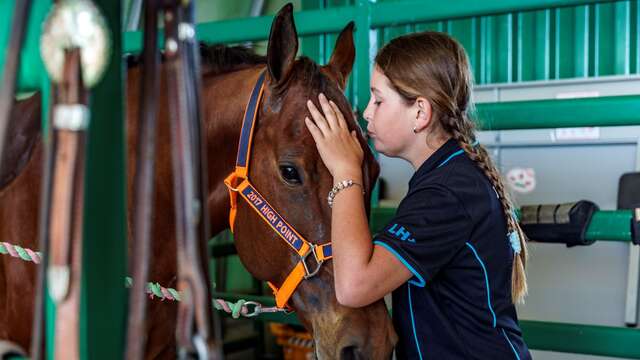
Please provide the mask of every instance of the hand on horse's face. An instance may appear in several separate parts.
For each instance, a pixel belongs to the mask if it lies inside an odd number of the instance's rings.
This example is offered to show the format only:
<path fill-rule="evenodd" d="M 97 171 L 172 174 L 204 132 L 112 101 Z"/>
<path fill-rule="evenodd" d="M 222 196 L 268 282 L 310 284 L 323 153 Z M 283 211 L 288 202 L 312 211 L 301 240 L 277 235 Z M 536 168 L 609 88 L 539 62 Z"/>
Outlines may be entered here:
<path fill-rule="evenodd" d="M 328 101 L 324 95 L 320 94 L 318 97 L 322 112 L 317 108 L 311 100 L 307 100 L 307 107 L 313 119 L 305 118 L 305 122 L 307 127 L 311 133 L 323 162 L 336 181 L 350 179 L 361 183 L 362 177 L 361 167 L 363 160 L 364 152 L 357 138 L 355 131 L 349 132 L 348 126 L 344 116 L 336 104 L 332 101 Z"/>

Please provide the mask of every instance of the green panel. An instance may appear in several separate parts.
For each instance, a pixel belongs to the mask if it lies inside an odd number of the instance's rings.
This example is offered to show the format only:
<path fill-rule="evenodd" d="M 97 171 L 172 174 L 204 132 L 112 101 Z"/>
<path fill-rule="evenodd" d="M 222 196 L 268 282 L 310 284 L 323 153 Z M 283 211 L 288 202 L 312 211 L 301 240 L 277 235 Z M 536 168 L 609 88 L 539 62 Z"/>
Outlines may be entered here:
<path fill-rule="evenodd" d="M 445 32 L 447 28 L 447 26 L 446 21 L 433 21 L 435 22 L 431 22 L 421 23 L 415 24 L 415 30 L 418 31 L 434 31 Z"/>
<path fill-rule="evenodd" d="M 459 41 L 466 51 L 468 55 L 472 71 L 475 70 L 476 66 L 479 62 L 479 50 L 476 27 L 477 22 L 477 18 L 470 18 L 468 19 L 454 20 L 447 22 L 448 33 L 458 41 Z"/>
<path fill-rule="evenodd" d="M 630 5 L 630 51 L 629 55 L 631 60 L 630 63 L 630 73 L 635 74 L 640 73 L 640 56 L 639 52 L 640 46 L 640 26 L 638 26 L 640 22 L 640 7 L 637 0 L 629 1 Z"/>
<path fill-rule="evenodd" d="M 301 38 L 301 53 L 319 63 L 324 63 L 325 59 L 325 49 L 324 34 L 319 34 L 321 35 L 309 36 Z M 324 7 L 324 0 L 302 0 L 302 10 L 311 10 L 320 9 Z"/>
<path fill-rule="evenodd" d="M 81 319 L 80 350 L 82 359 L 115 359 L 122 358 L 124 348 L 126 305 L 126 294 L 123 282 L 126 271 L 126 211 L 125 190 L 126 182 L 123 108 L 124 94 L 122 82 L 123 72 L 121 57 L 121 7 L 119 1 L 105 0 L 94 1 L 102 11 L 112 32 L 112 52 L 107 71 L 102 81 L 92 90 L 91 113 L 91 125 L 89 131 L 86 170 L 84 241 L 81 306 Z"/>
<path fill-rule="evenodd" d="M 614 3 L 614 32 L 615 36 L 614 41 L 615 46 L 614 51 L 614 59 L 613 70 L 616 75 L 628 75 L 630 72 L 630 66 L 631 60 L 630 56 L 631 38 L 631 28 L 630 24 L 631 16 L 631 11 L 630 2 L 626 1 Z"/>
<path fill-rule="evenodd" d="M 536 79 L 535 64 L 535 56 L 541 52 L 536 50 L 538 49 L 536 40 L 540 38 L 536 29 L 536 12 L 522 12 L 517 14 L 516 21 L 516 36 L 517 40 L 515 49 L 516 53 L 516 76 L 515 81 L 531 81 Z"/>
<path fill-rule="evenodd" d="M 548 79 L 558 79 L 558 69 L 557 65 L 558 59 L 557 55 L 558 49 L 556 45 L 557 39 L 557 35 L 562 29 L 558 27 L 556 14 L 560 10 L 556 9 L 550 9 L 545 11 L 549 16 L 548 20 L 549 38 L 547 39 L 548 43 L 546 46 L 549 50 L 545 52 L 545 56 L 549 56 L 545 61 L 545 66 L 548 70 Z"/>
<path fill-rule="evenodd" d="M 589 39 L 590 35 L 589 30 L 589 7 L 587 6 L 576 7 L 574 13 L 574 26 L 573 30 L 574 38 L 573 43 L 574 41 L 574 72 L 573 76 L 577 78 L 582 77 L 587 77 L 589 74 Z M 567 39 L 566 41 L 571 41 L 571 39 Z"/>
<path fill-rule="evenodd" d="M 565 8 L 555 11 L 555 23 L 558 30 L 555 33 L 555 57 L 554 61 L 556 78 L 569 78 L 574 77 L 575 71 L 575 61 L 576 51 L 575 46 L 578 41 L 575 30 L 576 8 Z"/>
<path fill-rule="evenodd" d="M 479 74 L 475 74 L 479 84 L 487 84 L 492 82 L 492 78 L 491 76 L 493 65 L 493 38 L 490 36 L 491 32 L 491 22 L 489 17 L 482 17 L 479 19 L 480 51 L 480 63 Z"/>
<path fill-rule="evenodd" d="M 615 28 L 615 7 L 613 3 L 599 4 L 595 6 L 595 22 L 596 28 L 595 39 L 596 66 L 595 64 L 596 76 L 615 75 L 615 43 L 616 39 Z"/>
<path fill-rule="evenodd" d="M 480 83 L 485 84 L 487 83 L 508 82 L 512 81 L 513 69 L 513 64 L 512 57 L 513 51 L 512 14 L 499 16 L 485 17 L 480 18 L 481 40 L 482 49 L 481 56 L 484 65 L 481 69 L 480 78 Z"/>
<path fill-rule="evenodd" d="M 554 26 L 551 15 L 551 10 L 543 10 L 535 13 L 536 34 L 535 45 L 535 52 L 534 57 L 535 61 L 534 68 L 535 80 L 547 80 L 551 79 L 551 64 L 552 50 L 551 46 L 552 30 Z"/>

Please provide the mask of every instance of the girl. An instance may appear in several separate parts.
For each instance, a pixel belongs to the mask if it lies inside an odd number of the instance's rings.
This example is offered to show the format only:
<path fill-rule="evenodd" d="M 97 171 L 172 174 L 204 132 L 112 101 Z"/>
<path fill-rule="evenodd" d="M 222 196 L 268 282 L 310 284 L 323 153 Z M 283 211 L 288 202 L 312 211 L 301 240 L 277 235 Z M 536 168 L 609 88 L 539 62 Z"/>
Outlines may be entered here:
<path fill-rule="evenodd" d="M 399 359 L 531 359 L 519 327 L 514 303 L 522 299 L 526 292 L 525 266 L 526 250 L 524 235 L 513 216 L 514 210 L 501 177 L 484 147 L 476 143 L 473 123 L 468 116 L 471 107 L 472 79 L 467 56 L 462 46 L 446 34 L 434 32 L 421 32 L 395 38 L 378 53 L 371 79 L 371 99 L 364 113 L 368 132 L 377 152 L 409 161 L 415 170 L 406 196 L 399 205 L 395 216 L 382 232 L 372 237 L 369 231 L 362 194 L 361 164 L 364 154 L 354 134 L 348 132 L 344 116 L 335 104 L 319 94 L 320 110 L 309 100 L 307 104 L 311 117 L 304 119 L 325 165 L 333 176 L 335 186 L 329 196 L 332 209 L 332 235 L 336 293 L 339 302 L 347 306 L 358 307 L 368 305 L 392 291 L 394 325 L 400 339 L 395 352 Z"/>

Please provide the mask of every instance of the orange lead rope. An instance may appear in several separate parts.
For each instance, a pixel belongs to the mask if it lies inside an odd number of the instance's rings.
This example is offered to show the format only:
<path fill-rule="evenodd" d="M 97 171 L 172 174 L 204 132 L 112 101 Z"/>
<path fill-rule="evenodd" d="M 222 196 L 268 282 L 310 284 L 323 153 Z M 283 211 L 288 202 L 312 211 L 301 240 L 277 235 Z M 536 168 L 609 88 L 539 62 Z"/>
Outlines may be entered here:
<path fill-rule="evenodd" d="M 230 227 L 233 233 L 237 209 L 237 199 L 238 193 L 250 206 L 270 227 L 284 241 L 299 255 L 300 259 L 296 265 L 279 288 L 272 283 L 268 283 L 274 293 L 277 307 L 288 307 L 288 301 L 302 280 L 315 276 L 319 271 L 322 263 L 332 257 L 331 243 L 316 245 L 309 242 L 294 229 L 268 202 L 251 183 L 248 177 L 249 161 L 253 135 L 253 131 L 258 112 L 258 108 L 264 89 L 265 72 L 263 71 L 260 75 L 255 85 L 245 111 L 239 144 L 235 171 L 230 174 L 224 181 L 229 190 L 230 202 L 230 212 L 229 219 Z M 311 265 L 308 260 L 311 254 L 313 259 Z"/>

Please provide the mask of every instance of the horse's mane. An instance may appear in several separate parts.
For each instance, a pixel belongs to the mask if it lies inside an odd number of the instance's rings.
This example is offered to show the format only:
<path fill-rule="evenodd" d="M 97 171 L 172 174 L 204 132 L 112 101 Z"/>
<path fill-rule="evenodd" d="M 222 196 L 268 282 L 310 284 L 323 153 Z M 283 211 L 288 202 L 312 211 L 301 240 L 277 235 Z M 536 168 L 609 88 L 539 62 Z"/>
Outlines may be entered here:
<path fill-rule="evenodd" d="M 203 74 L 211 76 L 220 75 L 249 68 L 257 65 L 266 64 L 267 60 L 266 56 L 256 54 L 251 47 L 243 46 L 229 46 L 217 44 L 212 45 L 201 42 L 200 47 L 201 67 Z M 320 72 L 320 66 L 308 57 L 302 56 L 297 59 L 294 70 L 288 76 L 274 91 L 283 95 L 289 88 L 289 83 L 297 81 L 302 81 L 310 88 L 328 95 L 332 95 L 337 96 L 328 84 L 328 79 Z M 137 55 L 128 55 L 126 58 L 128 69 L 136 68 L 143 63 L 142 53 Z M 161 54 L 161 59 L 164 63 L 164 54 Z"/>
<path fill-rule="evenodd" d="M 207 74 L 218 75 L 240 70 L 260 64 L 266 64 L 266 56 L 256 54 L 250 47 L 244 46 L 228 46 L 217 44 L 212 45 L 201 42 L 199 47 L 200 51 L 201 64 L 203 69 Z M 143 63 L 142 54 L 130 55 L 126 57 L 127 65 L 129 69 L 137 67 Z M 161 54 L 161 61 L 164 62 L 164 54 Z"/>
<path fill-rule="evenodd" d="M 255 54 L 252 48 L 244 46 L 233 46 L 231 47 L 223 45 L 208 45 L 201 43 L 200 47 L 201 63 L 208 73 L 213 75 L 217 75 L 235 71 L 261 64 L 267 64 L 266 56 Z"/>

